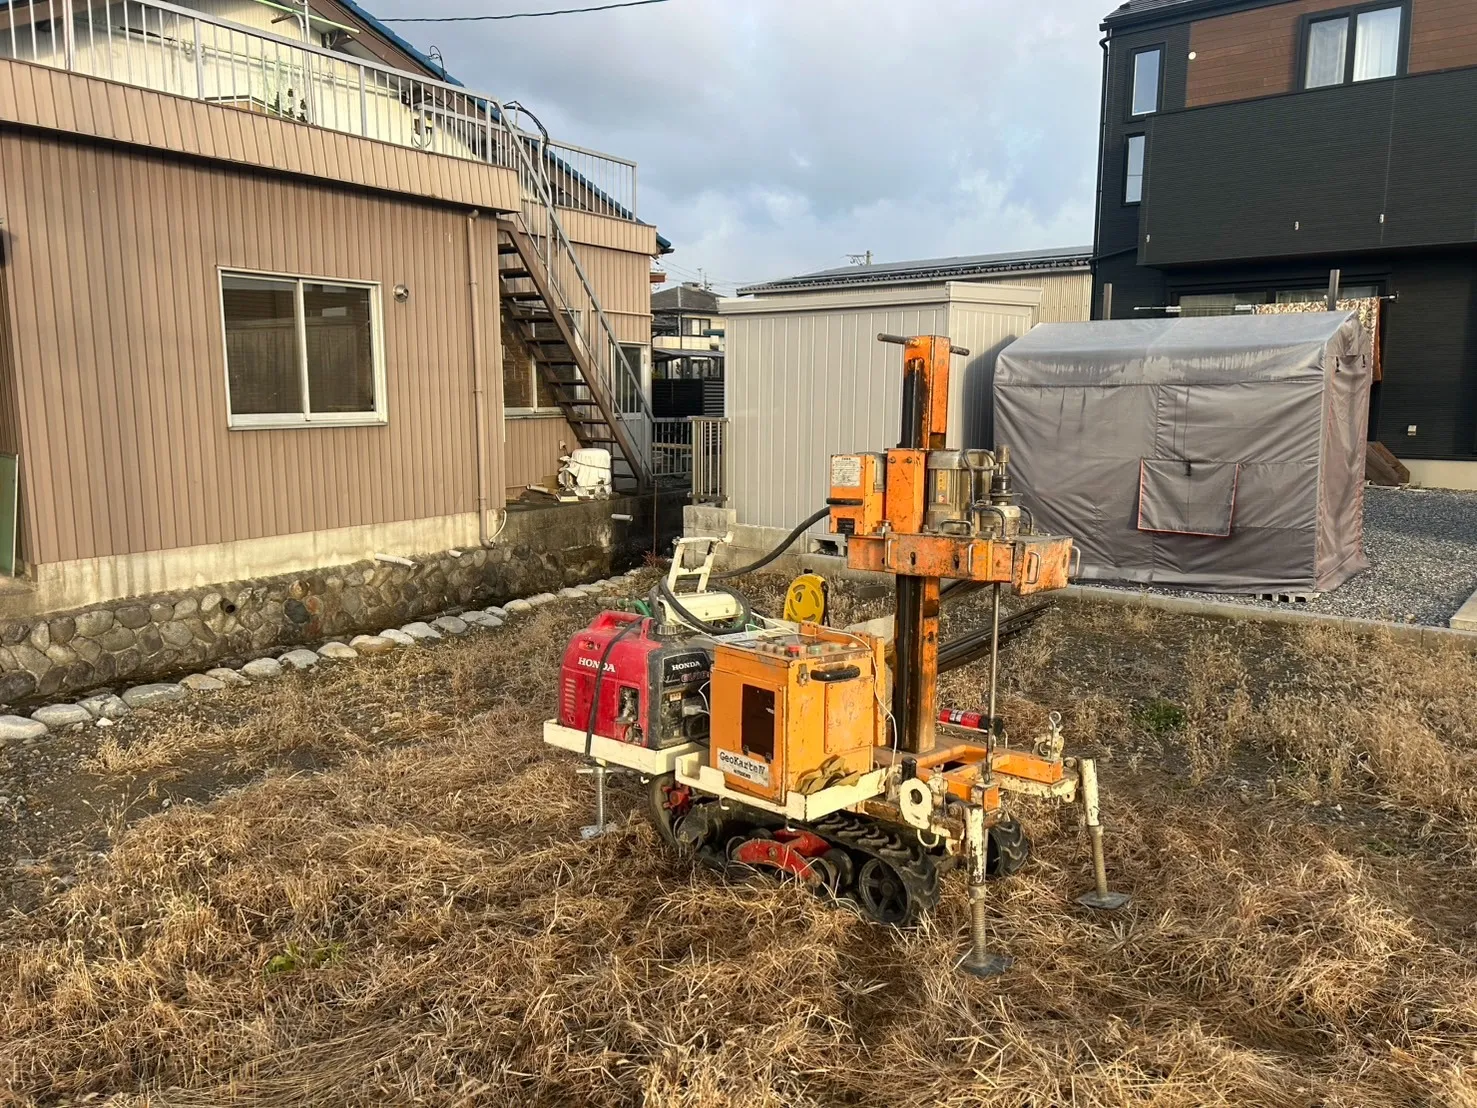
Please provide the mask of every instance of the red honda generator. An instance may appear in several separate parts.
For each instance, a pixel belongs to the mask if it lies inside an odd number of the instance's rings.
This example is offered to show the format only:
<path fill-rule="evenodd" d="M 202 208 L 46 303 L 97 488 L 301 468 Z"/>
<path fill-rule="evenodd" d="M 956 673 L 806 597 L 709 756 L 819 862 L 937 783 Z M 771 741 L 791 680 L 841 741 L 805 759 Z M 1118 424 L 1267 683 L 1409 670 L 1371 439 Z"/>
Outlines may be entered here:
<path fill-rule="evenodd" d="M 561 663 L 559 724 L 583 731 L 589 727 L 597 677 L 603 661 L 604 675 L 599 684 L 599 702 L 593 730 L 595 735 L 652 749 L 706 741 L 709 731 L 708 687 L 712 658 L 712 645 L 690 635 L 679 638 L 658 636 L 651 617 L 607 610 L 571 638 Z"/>

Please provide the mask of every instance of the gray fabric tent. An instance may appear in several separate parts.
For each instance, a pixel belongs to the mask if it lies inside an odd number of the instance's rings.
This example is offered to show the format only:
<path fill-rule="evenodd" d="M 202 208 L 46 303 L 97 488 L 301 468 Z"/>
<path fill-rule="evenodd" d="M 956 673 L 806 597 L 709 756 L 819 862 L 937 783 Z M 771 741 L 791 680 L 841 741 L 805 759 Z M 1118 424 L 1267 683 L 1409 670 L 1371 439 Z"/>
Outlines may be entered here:
<path fill-rule="evenodd" d="M 1010 446 L 1016 484 L 1039 529 L 1072 536 L 1082 551 L 1081 577 L 1229 592 L 1321 593 L 1368 567 L 1362 548 L 1364 458 L 1371 373 L 1368 336 L 1352 312 L 1041 324 L 1000 353 L 994 382 L 995 444 Z"/>

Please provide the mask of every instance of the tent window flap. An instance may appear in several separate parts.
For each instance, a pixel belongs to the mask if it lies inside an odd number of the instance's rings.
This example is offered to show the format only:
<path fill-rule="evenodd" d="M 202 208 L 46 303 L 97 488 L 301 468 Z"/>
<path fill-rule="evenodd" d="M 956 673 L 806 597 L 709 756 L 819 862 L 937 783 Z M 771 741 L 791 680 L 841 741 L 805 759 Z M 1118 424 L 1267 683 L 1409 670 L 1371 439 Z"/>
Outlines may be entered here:
<path fill-rule="evenodd" d="M 1191 461 L 1166 458 L 1145 458 L 1141 460 L 1139 507 L 1137 527 L 1139 531 L 1227 538 L 1231 534 L 1240 463 Z"/>

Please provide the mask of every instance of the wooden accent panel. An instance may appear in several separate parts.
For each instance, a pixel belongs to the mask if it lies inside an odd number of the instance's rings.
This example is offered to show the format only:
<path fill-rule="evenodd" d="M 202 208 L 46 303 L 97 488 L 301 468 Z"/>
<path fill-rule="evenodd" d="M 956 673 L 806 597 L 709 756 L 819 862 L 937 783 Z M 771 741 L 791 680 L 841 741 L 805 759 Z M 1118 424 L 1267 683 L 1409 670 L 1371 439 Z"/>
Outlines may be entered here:
<path fill-rule="evenodd" d="M 1411 23 L 1408 72 L 1422 73 L 1460 67 L 1477 66 L 1477 11 L 1470 0 L 1413 0 Z"/>
<path fill-rule="evenodd" d="M 558 472 L 560 455 L 578 447 L 579 441 L 573 429 L 561 414 L 556 413 L 546 416 L 509 417 L 505 421 L 506 488 L 508 496 L 513 496 L 530 484 L 545 484 Z"/>
<path fill-rule="evenodd" d="M 0 212 L 7 233 L 6 304 L 16 366 L 26 480 L 23 500 L 29 560 L 45 563 L 474 512 L 476 497 L 467 216 L 457 210 L 147 154 L 137 149 L 69 142 L 36 132 L 0 131 Z M 382 289 L 389 422 L 387 426 L 229 431 L 217 266 L 376 281 Z M 495 227 L 484 217 L 473 226 L 481 266 L 479 298 L 488 380 L 488 488 L 495 508 L 505 482 L 498 430 L 501 420 Z M 397 304 L 390 292 L 398 282 L 410 288 L 409 302 Z"/>
<path fill-rule="evenodd" d="M 1302 16 L 1340 6 L 1337 0 L 1296 0 L 1195 22 L 1191 27 L 1190 48 L 1197 57 L 1188 63 L 1186 107 L 1194 107 L 1287 92 L 1297 87 L 1296 67 L 1299 50 L 1298 35 Z"/>
<path fill-rule="evenodd" d="M 488 210 L 515 211 L 519 206 L 517 178 L 512 170 L 344 134 L 291 121 L 7 59 L 0 59 L 0 122 L 78 133 L 97 138 L 380 190 L 440 200 Z"/>

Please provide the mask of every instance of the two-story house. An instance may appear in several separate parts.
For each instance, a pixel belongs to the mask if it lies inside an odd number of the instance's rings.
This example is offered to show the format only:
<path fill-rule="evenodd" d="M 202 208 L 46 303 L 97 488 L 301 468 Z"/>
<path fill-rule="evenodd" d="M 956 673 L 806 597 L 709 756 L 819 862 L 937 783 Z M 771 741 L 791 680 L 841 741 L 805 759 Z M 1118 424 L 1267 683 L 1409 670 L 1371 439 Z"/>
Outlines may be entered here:
<path fill-rule="evenodd" d="M 1325 298 L 1335 269 L 1342 297 L 1382 296 L 1381 377 L 1374 385 L 1369 434 L 1406 460 L 1415 478 L 1427 484 L 1477 488 L 1477 115 L 1477 5 L 1468 0 L 1131 0 L 1106 16 L 1095 252 L 1094 315 L 1122 318 L 1245 310 L 1254 305 Z"/>
<path fill-rule="evenodd" d="M 617 491 L 650 489 L 650 407 L 640 374 L 650 343 L 650 261 L 665 245 L 636 215 L 635 163 L 557 141 L 531 117 L 466 87 L 350 0 L 310 0 L 310 7 L 240 0 L 58 0 L 5 5 L 0 35 L 0 572 L 19 572 L 0 589 L 0 621 L 8 647 L 0 652 L 0 700 L 173 668 L 269 645 L 276 636 L 338 633 L 458 601 L 445 571 L 412 567 L 414 556 L 467 550 L 489 595 L 535 562 L 554 527 L 508 528 L 508 495 L 557 471 L 561 450 L 583 445 L 610 451 Z M 131 597 L 127 621 L 82 611 Z M 334 569 L 380 557 L 381 570 Z M 155 612 L 167 636 L 137 622 Z"/>
<path fill-rule="evenodd" d="M 697 282 L 684 282 L 652 293 L 653 408 L 658 417 L 723 416 L 725 358 L 724 322 L 719 313 L 717 293 Z"/>

